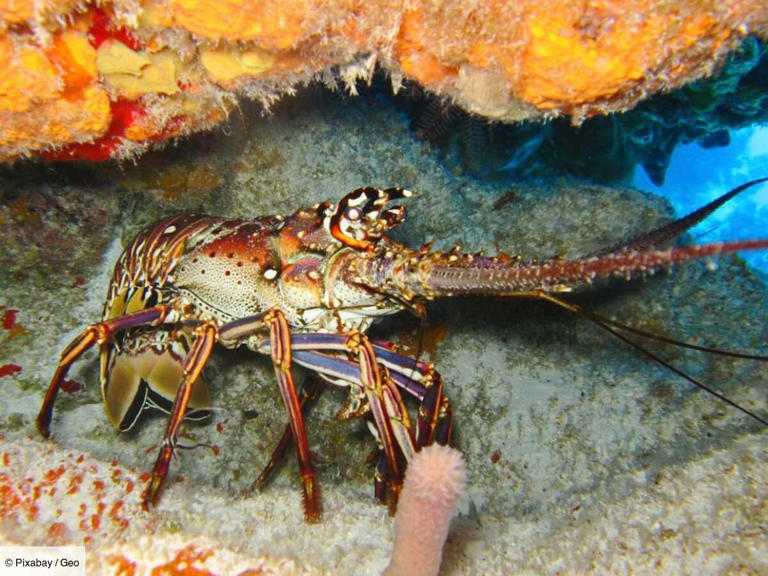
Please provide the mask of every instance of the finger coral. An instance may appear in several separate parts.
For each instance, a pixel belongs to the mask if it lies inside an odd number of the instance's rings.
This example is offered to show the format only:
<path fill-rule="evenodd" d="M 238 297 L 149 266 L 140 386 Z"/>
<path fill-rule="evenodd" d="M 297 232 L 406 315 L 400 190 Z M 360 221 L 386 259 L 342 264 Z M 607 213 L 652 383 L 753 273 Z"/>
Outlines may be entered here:
<path fill-rule="evenodd" d="M 409 464 L 406 474 L 395 521 L 395 543 L 391 561 L 383 576 L 437 576 L 442 558 L 442 551 L 457 504 L 466 484 L 466 468 L 464 460 L 460 452 L 447 446 L 433 445 L 422 449 Z"/>

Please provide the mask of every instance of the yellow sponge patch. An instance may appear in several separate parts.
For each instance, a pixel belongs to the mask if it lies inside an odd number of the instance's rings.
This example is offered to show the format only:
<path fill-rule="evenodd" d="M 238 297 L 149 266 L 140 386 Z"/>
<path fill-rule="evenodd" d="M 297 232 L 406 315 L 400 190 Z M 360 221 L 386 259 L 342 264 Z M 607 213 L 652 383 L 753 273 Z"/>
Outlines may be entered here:
<path fill-rule="evenodd" d="M 97 52 L 96 65 L 100 74 L 108 87 L 118 96 L 133 100 L 145 93 L 153 93 L 174 94 L 180 91 L 178 84 L 178 75 L 181 65 L 177 56 L 169 50 L 165 50 L 155 53 L 151 53 L 144 51 L 135 51 L 116 40 L 110 40 L 103 43 Z"/>
<path fill-rule="evenodd" d="M 259 50 L 242 51 L 236 50 L 223 50 L 201 49 L 201 62 L 211 80 L 221 85 L 226 85 L 241 76 L 258 75 L 270 70 L 274 64 L 274 57 L 269 53 Z"/>

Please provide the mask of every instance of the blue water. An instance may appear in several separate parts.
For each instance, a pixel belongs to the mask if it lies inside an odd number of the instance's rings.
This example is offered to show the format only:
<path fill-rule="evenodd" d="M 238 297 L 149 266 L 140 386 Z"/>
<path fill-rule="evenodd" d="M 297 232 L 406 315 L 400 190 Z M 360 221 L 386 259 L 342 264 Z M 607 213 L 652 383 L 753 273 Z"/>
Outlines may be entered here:
<path fill-rule="evenodd" d="M 705 149 L 697 144 L 682 145 L 675 150 L 663 186 L 655 186 L 640 168 L 636 172 L 634 184 L 638 188 L 667 196 L 674 205 L 679 215 L 686 214 L 703 205 L 726 191 L 751 179 L 768 176 L 768 126 L 731 130 L 731 142 L 728 147 Z M 744 192 L 721 208 L 692 231 L 697 242 L 758 238 L 768 238 L 768 182 Z M 741 254 L 745 260 L 758 269 L 768 272 L 768 251 Z"/>

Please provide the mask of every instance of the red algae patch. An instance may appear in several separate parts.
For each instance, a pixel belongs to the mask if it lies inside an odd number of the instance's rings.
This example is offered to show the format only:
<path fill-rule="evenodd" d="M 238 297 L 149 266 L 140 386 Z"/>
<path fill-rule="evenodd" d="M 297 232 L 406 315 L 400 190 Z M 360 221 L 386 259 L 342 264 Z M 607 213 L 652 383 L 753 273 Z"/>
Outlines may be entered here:
<path fill-rule="evenodd" d="M 296 560 L 246 555 L 233 551 L 215 540 L 162 525 L 163 512 L 143 510 L 141 506 L 143 475 L 114 461 L 105 462 L 85 453 L 75 452 L 31 438 L 12 441 L 0 435 L 0 543 L 7 545 L 84 545 L 86 549 L 88 572 L 128 576 L 202 576 L 235 575 L 311 575 L 322 573 L 300 565 Z"/>
<path fill-rule="evenodd" d="M 16 318 L 19 310 L 13 309 L 6 309 L 3 314 L 1 322 L 4 329 L 9 331 L 13 329 L 16 325 Z"/>
<path fill-rule="evenodd" d="M 0 377 L 9 376 L 17 373 L 22 371 L 22 367 L 16 364 L 8 363 L 0 366 Z"/>
<path fill-rule="evenodd" d="M 36 534 L 41 543 L 47 541 L 46 535 L 53 541 L 67 541 L 74 544 L 81 543 L 88 537 L 94 540 L 111 540 L 130 525 L 130 520 L 113 507 L 114 501 L 130 499 L 133 507 L 139 509 L 138 495 L 130 496 L 126 489 L 134 474 L 121 470 L 121 482 L 113 482 L 109 479 L 115 471 L 110 467 L 87 457 L 29 441 L 23 444 L 3 442 L 0 454 L 0 493 L 3 497 L 0 506 L 0 519 L 7 525 L 17 525 L 20 534 Z"/>
<path fill-rule="evenodd" d="M 141 550 L 125 547 L 119 552 L 105 554 L 104 560 L 109 569 L 104 571 L 117 575 L 130 576 L 140 575 L 155 576 L 271 576 L 320 574 L 300 567 L 295 561 L 284 559 L 251 558 L 232 551 L 227 548 L 202 539 L 187 544 L 179 535 L 153 539 L 151 543 L 142 539 L 138 544 L 145 547 Z M 150 550 L 151 559 L 141 554 L 146 550 Z"/>

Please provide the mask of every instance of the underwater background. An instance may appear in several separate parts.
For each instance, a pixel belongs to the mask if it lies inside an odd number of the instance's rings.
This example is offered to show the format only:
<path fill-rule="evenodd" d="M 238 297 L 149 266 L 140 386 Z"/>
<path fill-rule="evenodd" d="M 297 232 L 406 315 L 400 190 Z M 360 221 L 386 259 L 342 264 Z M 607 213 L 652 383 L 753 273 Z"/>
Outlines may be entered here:
<path fill-rule="evenodd" d="M 644 102 L 633 114 L 594 118 L 575 128 L 568 119 L 511 126 L 488 123 L 407 85 L 394 96 L 388 78 L 378 76 L 355 97 L 314 82 L 279 102 L 265 115 L 260 104 L 244 101 L 224 127 L 122 163 L 20 163 L 0 168 L 0 211 L 4 243 L 0 250 L 0 333 L 2 468 L 4 503 L 0 529 L 35 544 L 88 538 L 90 562 L 119 565 L 120 559 L 158 564 L 190 542 L 289 574 L 377 574 L 387 565 L 392 520 L 373 496 L 372 440 L 362 421 L 337 422 L 345 392 L 328 387 L 306 418 L 325 508 L 322 523 L 310 527 L 303 521 L 294 454 L 289 453 L 268 485 L 256 492 L 251 486 L 284 429 L 285 417 L 269 360 L 243 350 L 218 349 L 206 371 L 216 406 L 211 423 L 185 426 L 184 439 L 191 447 L 175 462 L 158 509 L 149 516 L 138 509 L 141 490 L 165 426 L 165 416 L 149 412 L 130 433 L 117 435 L 104 415 L 95 353 L 75 364 L 54 413 L 54 442 L 41 442 L 34 429 L 35 416 L 61 350 L 88 324 L 99 320 L 110 275 L 123 246 L 146 224 L 174 212 L 190 211 L 237 217 L 286 214 L 324 200 L 335 201 L 357 186 L 403 186 L 419 192 L 406 206 L 409 218 L 392 236 L 409 245 L 511 253 L 530 258 L 586 255 L 653 228 L 751 178 L 767 175 L 768 61 L 763 43 L 751 39 L 719 78 Z M 470 299 L 430 303 L 423 342 L 419 343 L 418 322 L 404 314 L 382 321 L 371 333 L 436 364 L 455 409 L 456 444 L 468 457 L 470 482 L 445 553 L 444 574 L 656 573 L 660 565 L 674 573 L 760 573 L 768 570 L 765 427 L 722 404 L 585 320 L 541 302 Z M 768 324 L 765 277 L 738 258 L 725 257 L 713 265 L 698 261 L 634 282 L 611 282 L 569 298 L 584 308 L 637 327 L 684 340 L 756 354 L 764 353 Z M 657 347 L 660 356 L 762 415 L 768 405 L 766 362 L 702 355 L 676 347 Z M 685 241 L 765 237 L 766 186 L 747 191 L 697 229 Z M 766 254 L 743 256 L 764 267 Z"/>
<path fill-rule="evenodd" d="M 676 148 L 672 155 L 664 183 L 660 186 L 653 183 L 644 171 L 638 170 L 632 184 L 643 190 L 662 195 L 671 201 L 678 214 L 686 214 L 720 195 L 722 191 L 733 188 L 748 180 L 761 177 L 768 173 L 768 127 L 760 125 L 730 131 L 730 144 L 715 148 L 703 147 L 699 144 L 683 144 Z M 719 211 L 706 221 L 693 229 L 691 233 L 698 242 L 721 241 L 736 238 L 758 238 L 765 233 L 765 225 L 768 220 L 768 184 L 763 183 L 748 194 Z M 744 259 L 759 270 L 768 272 L 768 256 L 764 253 L 743 254 Z"/>

